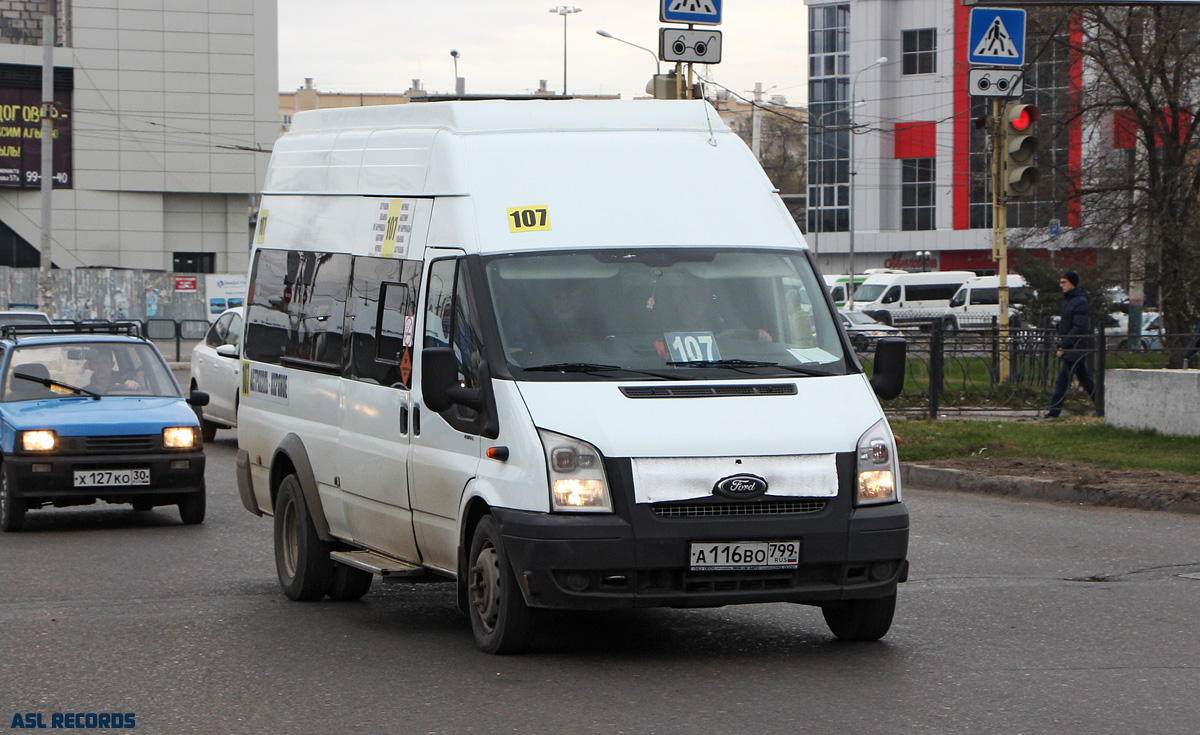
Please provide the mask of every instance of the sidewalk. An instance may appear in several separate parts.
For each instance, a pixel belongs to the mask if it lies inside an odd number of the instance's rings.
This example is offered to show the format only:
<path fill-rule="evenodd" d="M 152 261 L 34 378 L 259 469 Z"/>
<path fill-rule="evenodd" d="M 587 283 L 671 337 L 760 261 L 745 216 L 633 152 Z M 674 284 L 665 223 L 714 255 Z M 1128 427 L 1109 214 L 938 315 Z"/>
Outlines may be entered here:
<path fill-rule="evenodd" d="M 901 463 L 900 473 L 902 485 L 916 489 L 978 493 L 1027 499 L 1091 505 L 1200 514 L 1200 495 L 1177 496 L 1148 494 L 1129 490 L 1024 477 L 985 474 L 957 469 L 938 468 L 915 464 Z"/>

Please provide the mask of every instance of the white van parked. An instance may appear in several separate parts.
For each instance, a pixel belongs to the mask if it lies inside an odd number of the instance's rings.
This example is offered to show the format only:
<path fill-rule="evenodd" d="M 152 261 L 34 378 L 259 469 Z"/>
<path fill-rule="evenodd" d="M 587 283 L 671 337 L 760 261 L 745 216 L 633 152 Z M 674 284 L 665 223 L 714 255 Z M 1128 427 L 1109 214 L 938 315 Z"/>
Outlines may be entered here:
<path fill-rule="evenodd" d="M 886 273 L 872 275 L 856 290 L 851 310 L 864 312 L 887 325 L 914 324 L 927 325 L 944 316 L 949 308 L 949 301 L 963 283 L 976 275 L 970 271 L 942 271 L 938 272 L 902 273 Z"/>
<path fill-rule="evenodd" d="M 943 319 L 944 329 L 951 330 L 965 328 L 990 326 L 998 315 L 999 295 L 999 275 L 969 278 L 958 290 L 950 300 L 948 313 Z M 1032 300 L 1036 294 L 1027 284 L 1024 278 L 1018 274 L 1009 274 L 1006 279 L 1009 290 L 1009 314 L 1010 326 L 1015 326 L 1019 323 L 1021 315 L 1021 306 Z"/>
<path fill-rule="evenodd" d="M 849 640 L 878 639 L 890 628 L 898 583 L 907 578 L 908 511 L 902 501 L 894 438 L 876 396 L 897 396 L 904 376 L 904 341 L 882 340 L 869 381 L 838 324 L 813 258 L 789 214 L 746 146 L 704 101 L 478 101 L 300 112 L 272 153 L 251 265 L 242 356 L 237 472 L 241 501 L 255 515 L 273 515 L 277 575 L 292 600 L 358 599 L 378 576 L 387 581 L 453 580 L 480 649 L 498 654 L 522 648 L 542 611 L 787 602 L 820 606 L 834 635 Z"/>

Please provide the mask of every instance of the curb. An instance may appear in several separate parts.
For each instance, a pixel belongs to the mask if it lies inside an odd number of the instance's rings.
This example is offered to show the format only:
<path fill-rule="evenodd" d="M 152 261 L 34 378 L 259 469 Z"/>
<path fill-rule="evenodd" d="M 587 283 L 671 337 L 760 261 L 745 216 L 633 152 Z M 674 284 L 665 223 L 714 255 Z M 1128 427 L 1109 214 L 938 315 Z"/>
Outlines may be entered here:
<path fill-rule="evenodd" d="M 901 463 L 900 474 L 902 484 L 918 489 L 964 492 L 1058 502 L 1194 514 L 1200 514 L 1200 498 L 1175 498 L 1147 495 L 1135 492 L 1081 484 L 1071 484 L 1025 477 L 992 475 L 953 469 Z"/>

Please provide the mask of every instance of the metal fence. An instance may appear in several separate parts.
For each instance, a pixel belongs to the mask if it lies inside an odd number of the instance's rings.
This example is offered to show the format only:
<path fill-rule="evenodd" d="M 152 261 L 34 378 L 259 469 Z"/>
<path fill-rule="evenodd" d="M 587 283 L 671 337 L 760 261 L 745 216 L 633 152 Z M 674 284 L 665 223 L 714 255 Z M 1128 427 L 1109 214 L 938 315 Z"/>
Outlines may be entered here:
<path fill-rule="evenodd" d="M 77 320 L 55 320 L 56 324 L 98 325 L 117 324 L 138 324 L 142 335 L 156 344 L 167 359 L 177 362 L 189 361 L 192 348 L 204 339 L 211 324 L 207 319 L 184 319 L 178 320 L 153 318 L 142 321 L 134 319 L 106 320 L 91 319 Z"/>
<path fill-rule="evenodd" d="M 936 418 L 947 410 L 962 414 L 997 412 L 1043 412 L 1049 409 L 1062 360 L 1056 356 L 1060 337 L 1054 329 L 1024 328 L 1011 330 L 1004 340 L 998 328 L 947 331 L 936 321 L 929 331 L 904 334 L 908 344 L 907 377 L 902 395 L 883 404 L 889 414 Z M 1107 370 L 1129 368 L 1165 369 L 1168 361 L 1167 347 L 1183 348 L 1193 335 L 1153 335 L 1132 339 L 1098 330 L 1092 335 L 1085 359 L 1095 382 L 1094 403 L 1073 379 L 1066 398 L 1065 411 L 1103 415 L 1105 374 Z M 870 371 L 874 348 L 869 346 L 858 353 Z"/>

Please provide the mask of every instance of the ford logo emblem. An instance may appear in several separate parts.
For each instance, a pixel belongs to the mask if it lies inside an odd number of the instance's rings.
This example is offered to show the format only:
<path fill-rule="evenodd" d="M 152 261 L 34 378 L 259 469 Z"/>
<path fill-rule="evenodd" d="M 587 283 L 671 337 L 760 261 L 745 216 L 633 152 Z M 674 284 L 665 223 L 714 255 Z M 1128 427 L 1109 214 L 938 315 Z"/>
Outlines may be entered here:
<path fill-rule="evenodd" d="M 723 478 L 714 485 L 713 492 L 724 497 L 738 499 L 745 499 L 758 497 L 766 493 L 768 486 L 766 479 L 753 475 L 741 474 Z"/>

